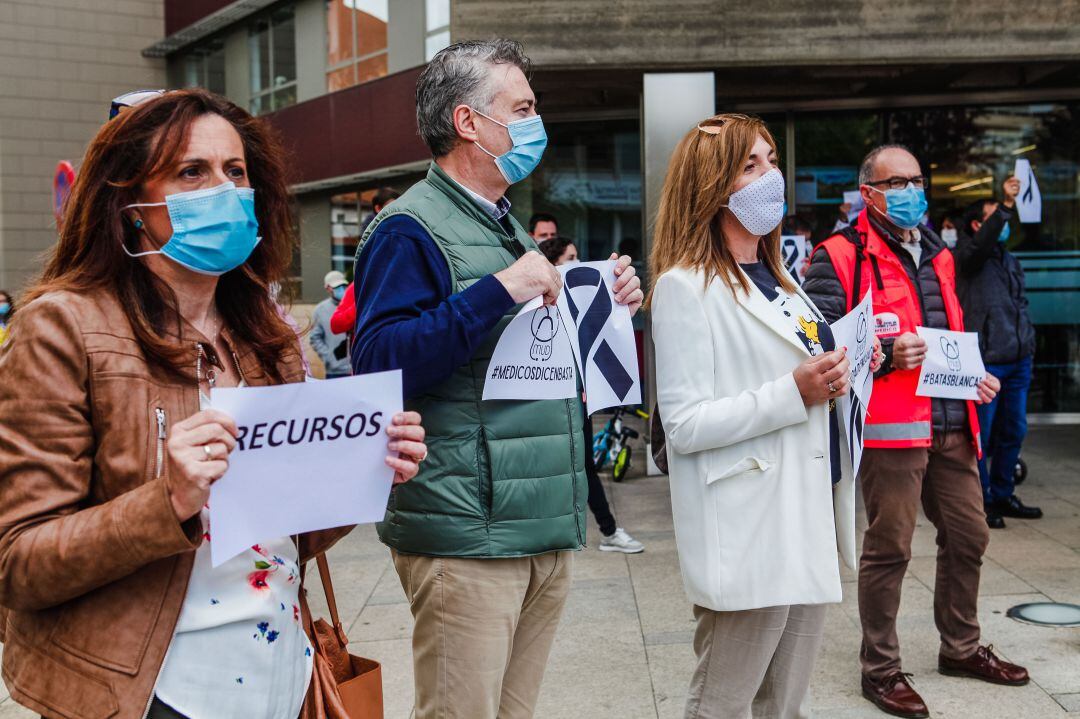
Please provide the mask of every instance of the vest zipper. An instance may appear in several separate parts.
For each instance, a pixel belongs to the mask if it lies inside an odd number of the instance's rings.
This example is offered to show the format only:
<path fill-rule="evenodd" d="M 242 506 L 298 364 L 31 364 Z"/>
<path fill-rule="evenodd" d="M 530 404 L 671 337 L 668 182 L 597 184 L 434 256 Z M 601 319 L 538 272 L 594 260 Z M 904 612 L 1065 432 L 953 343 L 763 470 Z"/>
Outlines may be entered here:
<path fill-rule="evenodd" d="M 167 419 L 165 409 L 158 407 L 155 410 L 157 428 L 156 451 L 155 479 L 160 479 L 162 475 L 164 460 L 164 454 L 166 435 L 166 423 Z"/>
<path fill-rule="evenodd" d="M 565 400 L 565 406 L 567 411 L 568 429 L 571 436 L 571 467 L 572 489 L 575 528 L 578 540 L 579 547 L 584 546 L 584 539 L 582 535 L 580 519 L 581 509 L 578 504 L 577 494 L 578 478 L 576 470 L 576 457 L 575 446 L 576 440 L 573 425 L 573 418 L 570 400 Z M 584 451 L 588 452 L 589 448 L 585 446 Z M 579 435 L 584 435 L 582 431 Z"/>

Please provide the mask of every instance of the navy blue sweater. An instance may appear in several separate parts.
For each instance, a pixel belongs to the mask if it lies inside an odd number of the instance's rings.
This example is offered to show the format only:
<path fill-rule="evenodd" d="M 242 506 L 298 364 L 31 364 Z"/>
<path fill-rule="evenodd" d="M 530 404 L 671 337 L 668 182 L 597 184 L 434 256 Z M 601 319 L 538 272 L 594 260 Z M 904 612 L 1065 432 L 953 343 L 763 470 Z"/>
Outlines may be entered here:
<path fill-rule="evenodd" d="M 402 369 L 405 399 L 420 395 L 448 379 L 455 369 L 466 363 L 502 317 L 516 304 L 494 275 L 486 276 L 461 292 L 452 295 L 452 279 L 446 259 L 426 230 L 415 219 L 400 213 L 384 220 L 369 238 L 357 261 L 354 274 L 354 286 L 357 315 L 351 361 L 354 374 Z"/>

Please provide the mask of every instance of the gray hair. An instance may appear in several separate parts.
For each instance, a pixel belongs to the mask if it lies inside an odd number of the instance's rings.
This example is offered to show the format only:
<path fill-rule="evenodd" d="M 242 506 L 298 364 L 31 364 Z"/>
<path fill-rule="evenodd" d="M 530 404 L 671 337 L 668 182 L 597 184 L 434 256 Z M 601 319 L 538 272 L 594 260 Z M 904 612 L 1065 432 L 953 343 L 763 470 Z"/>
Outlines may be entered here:
<path fill-rule="evenodd" d="M 878 157 L 882 152 L 892 149 L 902 150 L 914 156 L 909 148 L 901 144 L 887 144 L 876 147 L 867 154 L 861 163 L 858 175 L 858 181 L 859 185 L 869 184 L 873 179 L 874 167 Z"/>
<path fill-rule="evenodd" d="M 490 69 L 496 65 L 513 64 L 528 76 L 532 65 L 520 42 L 507 39 L 494 39 L 486 41 L 470 41 L 455 43 L 438 52 L 419 76 L 416 89 L 416 110 L 419 133 L 435 158 L 442 157 L 452 150 L 458 139 L 453 120 L 453 109 L 462 104 L 487 112 L 495 96 L 495 89 L 489 81 Z"/>

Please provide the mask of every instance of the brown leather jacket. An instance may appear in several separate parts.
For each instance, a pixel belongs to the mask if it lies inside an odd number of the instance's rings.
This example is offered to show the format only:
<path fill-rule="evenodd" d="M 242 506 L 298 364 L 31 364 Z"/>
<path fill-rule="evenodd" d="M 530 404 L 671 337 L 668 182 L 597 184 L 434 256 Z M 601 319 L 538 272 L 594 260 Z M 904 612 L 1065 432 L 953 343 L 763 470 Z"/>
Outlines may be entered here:
<path fill-rule="evenodd" d="M 200 402 L 195 382 L 179 382 L 147 364 L 118 302 L 104 291 L 85 294 L 59 293 L 47 295 L 22 308 L 13 323 L 10 342 L 0 351 L 0 607 L 0 638 L 3 642 L 3 678 L 14 700 L 47 717 L 137 719 L 144 716 L 179 615 L 201 531 L 198 516 L 181 524 L 173 510 L 165 486 L 167 466 L 163 436 L 170 425 L 197 412 Z M 271 383 L 249 349 L 233 341 L 223 332 L 248 385 Z M 328 547 L 349 530 L 345 528 L 300 537 L 301 560 Z M 304 380 L 299 353 L 282 358 L 281 370 L 289 383 Z M 186 325 L 180 339 L 191 346 L 194 367 L 196 343 L 205 339 Z"/>

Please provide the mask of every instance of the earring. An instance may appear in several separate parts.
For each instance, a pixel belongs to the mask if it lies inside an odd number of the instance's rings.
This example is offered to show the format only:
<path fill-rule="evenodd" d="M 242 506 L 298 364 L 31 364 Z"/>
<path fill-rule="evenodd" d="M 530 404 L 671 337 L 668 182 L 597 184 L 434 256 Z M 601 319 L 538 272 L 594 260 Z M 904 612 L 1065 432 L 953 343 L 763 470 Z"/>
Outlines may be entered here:
<path fill-rule="evenodd" d="M 144 225 L 143 221 L 140 219 L 136 219 L 134 223 L 134 227 L 137 229 L 142 229 Z"/>

